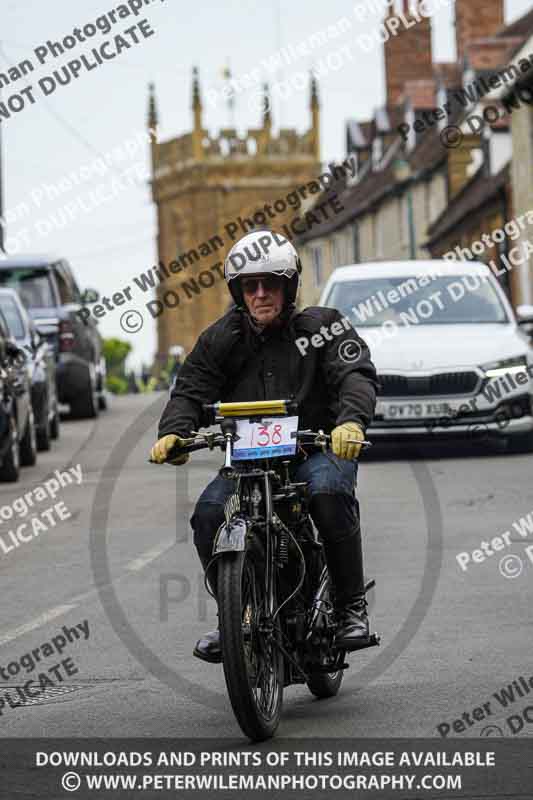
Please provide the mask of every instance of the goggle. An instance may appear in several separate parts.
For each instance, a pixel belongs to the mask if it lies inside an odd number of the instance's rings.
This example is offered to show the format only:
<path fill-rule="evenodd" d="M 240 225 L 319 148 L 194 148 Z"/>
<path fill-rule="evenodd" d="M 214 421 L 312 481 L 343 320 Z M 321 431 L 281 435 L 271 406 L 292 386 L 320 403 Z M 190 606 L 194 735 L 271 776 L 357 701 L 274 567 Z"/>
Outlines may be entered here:
<path fill-rule="evenodd" d="M 258 290 L 260 283 L 263 287 L 264 292 L 274 291 L 278 289 L 282 286 L 283 278 L 273 275 L 268 275 L 268 276 L 256 278 L 252 277 L 247 277 L 242 279 L 242 289 L 247 294 L 255 294 Z"/>

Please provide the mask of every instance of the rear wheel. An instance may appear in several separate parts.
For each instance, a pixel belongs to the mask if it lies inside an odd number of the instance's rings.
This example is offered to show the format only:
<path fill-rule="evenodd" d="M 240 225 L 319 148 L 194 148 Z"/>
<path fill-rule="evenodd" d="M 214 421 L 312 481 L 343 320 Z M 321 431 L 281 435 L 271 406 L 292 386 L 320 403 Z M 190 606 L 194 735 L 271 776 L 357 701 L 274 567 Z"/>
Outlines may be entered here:
<path fill-rule="evenodd" d="M 22 439 L 20 443 L 20 463 L 24 466 L 32 466 L 36 463 L 37 457 L 37 442 L 35 420 L 33 410 L 30 409 L 25 431 Z"/>
<path fill-rule="evenodd" d="M 18 435 L 16 421 L 12 415 L 10 418 L 10 444 L 0 467 L 0 481 L 9 482 L 14 482 L 18 481 L 20 472 L 20 461 Z"/>
<path fill-rule="evenodd" d="M 264 558 L 249 549 L 243 552 L 230 553 L 221 557 L 217 563 L 218 578 L 217 593 L 224 672 L 230 700 L 237 720 L 244 733 L 253 741 L 261 741 L 273 736 L 279 723 L 283 692 L 283 657 L 276 643 L 279 636 L 279 625 L 271 624 L 265 614 L 266 604 L 264 580 Z"/>
<path fill-rule="evenodd" d="M 76 418 L 94 418 L 98 416 L 99 412 L 99 404 L 98 393 L 95 380 L 90 374 L 85 389 L 79 392 L 81 393 L 76 397 L 70 405 L 72 415 Z"/>

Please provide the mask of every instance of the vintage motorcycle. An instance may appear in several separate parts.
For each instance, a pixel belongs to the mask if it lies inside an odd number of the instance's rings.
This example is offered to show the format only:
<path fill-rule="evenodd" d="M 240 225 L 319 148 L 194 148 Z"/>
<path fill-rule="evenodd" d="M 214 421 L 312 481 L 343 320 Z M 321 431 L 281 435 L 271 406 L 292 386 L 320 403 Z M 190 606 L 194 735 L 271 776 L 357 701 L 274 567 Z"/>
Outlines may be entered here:
<path fill-rule="evenodd" d="M 206 571 L 206 588 L 217 598 L 224 672 L 231 705 L 241 729 L 253 742 L 273 737 L 280 720 L 284 686 L 305 683 L 316 697 L 325 698 L 338 694 L 346 667 L 345 651 L 335 646 L 335 626 L 330 590 L 330 581 L 321 544 L 309 514 L 308 484 L 291 481 L 290 469 L 297 447 L 312 446 L 327 451 L 331 438 L 321 431 L 298 430 L 297 406 L 292 400 L 216 404 L 204 407 L 206 418 L 219 424 L 220 432 L 194 433 L 184 446 L 169 452 L 167 461 L 184 452 L 218 448 L 225 452 L 225 462 L 219 474 L 235 481 L 235 488 L 225 505 L 225 522 L 217 532 L 211 560 Z M 380 638 L 373 633 L 366 647 L 379 645 Z M 370 580 L 365 587 L 367 592 L 375 583 Z"/>

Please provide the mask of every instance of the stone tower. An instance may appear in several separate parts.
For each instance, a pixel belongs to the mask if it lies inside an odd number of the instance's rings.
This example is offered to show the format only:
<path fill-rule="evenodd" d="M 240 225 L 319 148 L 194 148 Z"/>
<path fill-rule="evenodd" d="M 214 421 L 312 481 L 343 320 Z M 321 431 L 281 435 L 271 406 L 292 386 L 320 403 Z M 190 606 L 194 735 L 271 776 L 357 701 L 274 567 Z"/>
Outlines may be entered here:
<path fill-rule="evenodd" d="M 148 123 L 151 135 L 152 175 L 152 195 L 157 208 L 159 265 L 152 268 L 156 301 L 152 304 L 158 335 L 157 362 L 165 363 L 170 345 L 182 345 L 188 353 L 201 332 L 227 309 L 231 299 L 222 276 L 224 258 L 234 242 L 253 228 L 270 227 L 275 232 L 302 212 L 285 201 L 288 194 L 316 178 L 320 172 L 319 137 L 320 115 L 316 81 L 311 78 L 310 91 L 311 128 L 303 134 L 284 128 L 274 136 L 268 86 L 263 89 L 262 127 L 248 130 L 241 138 L 233 128 L 221 129 L 217 137 L 212 137 L 202 124 L 202 105 L 198 71 L 194 68 L 192 86 L 193 131 L 168 141 L 159 142 L 157 136 L 158 119 L 154 86 L 150 86 Z M 271 208 L 270 215 L 264 213 L 266 203 Z"/>

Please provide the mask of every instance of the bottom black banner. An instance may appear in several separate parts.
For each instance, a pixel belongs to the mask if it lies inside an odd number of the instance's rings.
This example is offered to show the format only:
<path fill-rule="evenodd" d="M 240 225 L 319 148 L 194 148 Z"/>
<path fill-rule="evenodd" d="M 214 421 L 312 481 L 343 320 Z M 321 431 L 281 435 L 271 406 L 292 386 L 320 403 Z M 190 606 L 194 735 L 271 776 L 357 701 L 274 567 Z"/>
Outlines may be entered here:
<path fill-rule="evenodd" d="M 3 739 L 0 748 L 0 796 L 11 799 L 42 798 L 54 800 L 70 797 L 84 798 L 206 798 L 253 797 L 256 792 L 263 798 L 279 798 L 281 794 L 309 798 L 394 798 L 398 800 L 466 800 L 530 800 L 533 796 L 533 747 L 530 739 L 507 741 L 493 738 L 443 741 L 420 739 L 275 739 L 259 744 L 243 745 L 242 740 L 168 739 L 140 739 Z"/>

